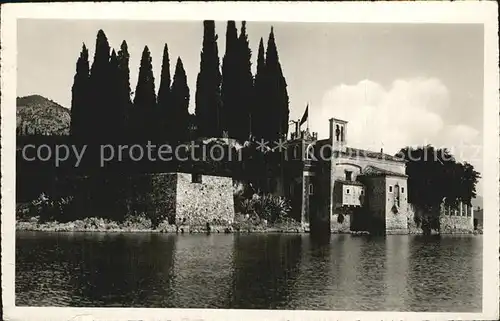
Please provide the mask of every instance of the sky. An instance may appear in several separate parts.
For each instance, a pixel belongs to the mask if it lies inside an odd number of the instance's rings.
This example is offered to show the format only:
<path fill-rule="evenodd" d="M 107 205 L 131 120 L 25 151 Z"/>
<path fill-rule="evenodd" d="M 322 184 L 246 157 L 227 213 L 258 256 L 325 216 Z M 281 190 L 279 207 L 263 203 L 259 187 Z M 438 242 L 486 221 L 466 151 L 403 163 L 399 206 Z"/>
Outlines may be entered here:
<path fill-rule="evenodd" d="M 328 137 L 328 119 L 332 117 L 348 120 L 348 145 L 393 154 L 403 147 L 431 144 L 437 147 L 447 147 L 459 160 L 471 162 L 480 173 L 482 168 L 484 47 L 483 25 L 469 24 L 374 24 L 270 22 L 247 22 L 247 31 L 252 53 L 252 64 L 255 71 L 259 39 L 263 38 L 266 45 L 271 26 L 273 26 L 281 65 L 288 85 L 291 119 L 299 119 L 309 103 L 309 128 L 323 138 Z M 131 87 L 135 90 L 141 54 L 146 44 L 152 53 L 154 75 L 158 91 L 163 45 L 168 43 L 172 75 L 177 57 L 181 57 L 186 71 L 191 94 L 190 111 L 194 113 L 194 99 L 203 33 L 203 23 L 191 21 L 75 20 L 44 20 L 18 19 L 17 96 L 40 94 L 69 108 L 71 104 L 71 90 L 77 59 L 83 43 L 89 48 L 90 57 L 93 57 L 97 30 L 103 29 L 112 47 L 118 50 L 123 39 L 128 42 L 130 55 Z M 221 63 L 225 49 L 226 21 L 215 22 Z"/>

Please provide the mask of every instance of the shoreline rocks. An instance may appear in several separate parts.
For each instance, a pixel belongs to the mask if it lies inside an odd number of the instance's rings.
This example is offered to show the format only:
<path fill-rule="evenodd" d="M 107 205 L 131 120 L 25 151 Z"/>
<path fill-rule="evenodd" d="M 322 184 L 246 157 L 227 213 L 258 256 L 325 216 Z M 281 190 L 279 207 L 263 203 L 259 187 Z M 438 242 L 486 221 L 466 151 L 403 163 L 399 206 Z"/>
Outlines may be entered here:
<path fill-rule="evenodd" d="M 166 222 L 161 223 L 155 228 L 152 227 L 151 222 L 143 220 L 137 220 L 133 221 L 127 220 L 121 223 L 100 218 L 87 218 L 64 223 L 55 221 L 41 222 L 35 217 L 28 220 L 16 221 L 16 231 L 23 231 L 62 232 L 104 232 L 117 233 L 130 232 L 135 233 L 139 232 L 160 233 L 197 234 L 197 233 L 212 234 L 253 233 L 285 233 L 306 234 L 310 233 L 308 225 L 289 221 L 280 222 L 272 224 L 249 220 L 237 221 L 229 224 L 205 225 L 169 224 Z M 467 231 L 463 230 L 451 231 L 446 229 L 441 231 L 440 235 L 459 235 L 470 234 L 477 235 L 483 234 L 483 230 Z M 349 234 L 354 236 L 369 235 L 370 233 L 365 231 L 337 230 L 332 230 L 330 234 Z M 387 233 L 387 235 L 395 234 L 416 235 L 423 235 L 422 230 L 410 229 L 405 233 Z M 438 234 L 434 231 L 433 235 Z"/>

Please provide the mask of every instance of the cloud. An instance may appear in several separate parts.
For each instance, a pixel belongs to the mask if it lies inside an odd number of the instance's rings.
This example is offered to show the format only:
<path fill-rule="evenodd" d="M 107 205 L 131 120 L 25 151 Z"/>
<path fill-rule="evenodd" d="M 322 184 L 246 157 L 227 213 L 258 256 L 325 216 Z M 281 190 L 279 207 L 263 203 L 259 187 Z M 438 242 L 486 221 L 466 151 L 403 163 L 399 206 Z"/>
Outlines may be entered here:
<path fill-rule="evenodd" d="M 325 93 L 319 110 L 313 109 L 310 114 L 310 124 L 313 129 L 318 132 L 319 138 L 327 138 L 329 133 L 328 119 L 333 117 L 348 120 L 347 137 L 347 144 L 352 147 L 378 151 L 383 148 L 385 153 L 394 154 L 402 148 L 408 146 L 420 146 L 430 144 L 439 148 L 448 148 L 453 155 L 460 161 L 466 161 L 472 164 L 478 172 L 482 173 L 482 136 L 480 131 L 465 124 L 448 124 L 446 115 L 451 113 L 448 88 L 438 79 L 434 78 L 417 78 L 413 79 L 398 79 L 387 89 L 375 82 L 368 80 L 364 80 L 352 85 L 342 84 L 332 88 Z M 477 188 L 480 195 L 482 191 L 481 181 Z"/>
<path fill-rule="evenodd" d="M 347 137 L 349 146 L 379 151 L 381 147 L 387 152 L 393 154 L 406 146 L 416 146 L 426 144 L 430 144 L 455 150 L 464 144 L 474 144 L 479 142 L 479 131 L 464 124 L 447 124 L 444 115 L 449 112 L 450 105 L 448 88 L 437 78 L 415 78 L 413 79 L 398 79 L 387 89 L 375 82 L 368 80 L 363 80 L 353 85 L 342 84 L 332 88 L 324 94 L 320 110 L 314 110 L 311 114 L 310 125 L 318 133 L 320 138 L 328 137 L 328 119 L 332 117 L 343 119 L 348 121 Z M 467 153 L 462 157 L 467 158 Z"/>

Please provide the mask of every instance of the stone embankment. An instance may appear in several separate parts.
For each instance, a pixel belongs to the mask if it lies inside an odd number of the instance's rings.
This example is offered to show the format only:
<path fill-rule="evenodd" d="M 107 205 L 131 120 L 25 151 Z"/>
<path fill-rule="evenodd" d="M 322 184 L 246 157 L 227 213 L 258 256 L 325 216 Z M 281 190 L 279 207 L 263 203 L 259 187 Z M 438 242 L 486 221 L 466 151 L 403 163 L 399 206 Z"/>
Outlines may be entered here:
<path fill-rule="evenodd" d="M 161 224 L 155 229 L 148 224 L 143 224 L 135 222 L 131 224 L 114 222 L 96 218 L 87 218 L 87 219 L 68 222 L 40 222 L 35 219 L 28 221 L 20 221 L 16 222 L 16 230 L 29 231 L 64 232 L 141 232 L 174 233 L 186 234 L 193 233 L 310 233 L 308 226 L 294 223 L 256 224 L 253 222 L 236 222 L 229 225 L 212 225 L 208 228 L 202 225 L 197 226 Z M 474 230 L 446 230 L 441 230 L 440 234 L 483 234 L 482 229 Z M 332 230 L 332 234 L 366 235 L 371 233 L 364 231 L 351 231 L 348 229 Z M 390 234 L 403 234 L 418 235 L 422 234 L 422 229 L 412 228 L 406 232 L 402 233 L 387 233 Z M 438 234 L 434 230 L 432 234 Z"/>
<path fill-rule="evenodd" d="M 160 224 L 156 227 L 152 227 L 151 222 L 145 219 L 136 219 L 120 223 L 100 218 L 87 218 L 70 222 L 40 222 L 37 217 L 26 221 L 20 221 L 16 222 L 16 230 L 31 231 L 62 232 L 146 232 L 169 233 L 272 233 L 309 233 L 308 227 L 295 222 L 287 221 L 270 224 L 262 220 L 248 219 L 241 219 L 229 224 L 221 225 L 213 224 L 197 225 L 179 224 L 175 225 L 164 222 Z"/>

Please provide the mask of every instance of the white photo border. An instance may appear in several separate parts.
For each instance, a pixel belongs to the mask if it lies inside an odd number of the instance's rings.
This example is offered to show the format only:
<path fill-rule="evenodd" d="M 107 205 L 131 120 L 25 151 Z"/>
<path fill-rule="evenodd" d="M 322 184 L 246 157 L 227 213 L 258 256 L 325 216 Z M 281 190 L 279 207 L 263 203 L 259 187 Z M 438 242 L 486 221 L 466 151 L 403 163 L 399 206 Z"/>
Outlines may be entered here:
<path fill-rule="evenodd" d="M 2 289 L 4 319 L 9 320 L 238 320 L 301 320 L 305 319 L 324 320 L 363 320 L 367 319 L 386 320 L 491 320 L 499 318 L 499 162 L 500 136 L 499 125 L 498 30 L 497 3 L 492 1 L 436 2 L 417 2 L 272 2 L 245 2 L 155 3 L 151 2 L 125 3 L 26 3 L 3 4 L 1 10 L 1 153 Z M 16 58 L 17 38 L 17 18 L 42 19 L 170 20 L 185 20 L 198 21 L 207 19 L 222 20 L 313 22 L 384 23 L 430 23 L 459 24 L 475 23 L 484 24 L 484 136 L 483 184 L 484 212 L 483 257 L 483 309 L 481 313 L 461 313 L 326 311 L 195 309 L 102 308 L 15 307 L 15 292 L 15 134 L 17 66 Z"/>

